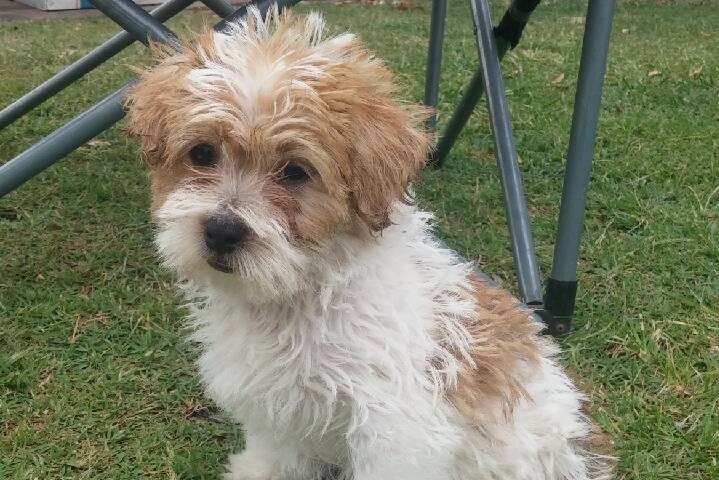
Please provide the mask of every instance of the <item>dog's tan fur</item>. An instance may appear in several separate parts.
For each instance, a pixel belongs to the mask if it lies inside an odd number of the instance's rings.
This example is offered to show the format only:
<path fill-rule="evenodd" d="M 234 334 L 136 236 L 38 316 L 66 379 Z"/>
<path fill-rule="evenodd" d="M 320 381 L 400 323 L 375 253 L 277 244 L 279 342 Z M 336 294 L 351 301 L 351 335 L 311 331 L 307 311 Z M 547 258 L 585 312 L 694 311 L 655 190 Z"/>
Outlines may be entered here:
<path fill-rule="evenodd" d="M 316 42 L 306 23 L 288 13 L 278 26 L 278 35 L 245 49 L 245 63 L 267 69 L 268 82 L 251 98 L 239 98 L 229 85 L 219 86 L 210 98 L 198 95 L 187 76 L 189 72 L 211 62 L 224 62 L 216 53 L 212 32 L 205 33 L 178 55 L 163 49 L 156 49 L 162 60 L 158 66 L 143 74 L 143 80 L 129 95 L 128 130 L 140 138 L 142 155 L 151 170 L 154 207 L 161 205 L 169 191 L 179 184 L 211 180 L 211 174 L 190 167 L 186 159 L 189 149 L 199 143 L 209 143 L 221 149 L 226 165 L 242 163 L 248 168 L 260 172 L 268 178 L 290 160 L 307 166 L 313 178 L 312 185 L 299 193 L 275 184 L 266 186 L 300 242 L 316 245 L 340 228 L 355 229 L 362 224 L 377 232 L 387 225 L 389 208 L 392 202 L 401 197 L 424 163 L 429 147 L 429 137 L 421 128 L 427 112 L 423 107 L 401 105 L 394 100 L 391 73 L 354 37 L 328 44 Z M 271 63 L 277 58 L 283 58 L 283 66 Z M 231 72 L 236 66 L 224 64 L 224 68 Z M 204 116 L 207 121 L 197 121 L 198 116 Z"/>
<path fill-rule="evenodd" d="M 498 410 L 487 407 L 486 403 L 500 403 L 505 416 L 509 415 L 517 401 L 526 395 L 522 387 L 528 369 L 537 364 L 541 355 L 541 339 L 537 336 L 540 327 L 531 318 L 531 312 L 524 308 L 504 290 L 491 286 L 475 277 L 470 279 L 472 294 L 476 304 L 475 316 L 466 320 L 466 325 L 473 342 L 469 351 L 470 359 L 462 359 L 463 368 L 460 372 L 457 386 L 449 394 L 451 401 L 461 413 L 476 426 L 487 422 L 486 413 Z"/>

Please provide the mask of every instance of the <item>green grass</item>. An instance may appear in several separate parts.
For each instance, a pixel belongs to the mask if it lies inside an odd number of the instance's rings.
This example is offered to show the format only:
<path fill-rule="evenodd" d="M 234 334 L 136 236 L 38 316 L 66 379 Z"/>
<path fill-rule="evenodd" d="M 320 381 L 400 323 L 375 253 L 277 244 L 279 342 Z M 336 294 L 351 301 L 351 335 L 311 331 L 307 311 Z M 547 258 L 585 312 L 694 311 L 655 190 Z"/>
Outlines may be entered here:
<path fill-rule="evenodd" d="M 591 395 L 591 415 L 612 439 L 619 462 L 620 479 L 719 479 L 719 142 L 718 138 L 719 10 L 706 1 L 694 6 L 628 2 L 619 7 L 615 21 L 580 266 L 580 287 L 575 331 L 563 341 L 563 360 Z M 192 367 L 193 348 L 182 341 L 182 314 L 169 277 L 157 264 L 152 252 L 146 177 L 136 159 L 136 145 L 115 127 L 1 201 L 0 227 L 0 477 L 9 479 L 56 478 L 128 479 L 145 478 L 215 479 L 227 454 L 242 445 L 241 433 L 202 396 Z M 545 276 L 550 263 L 582 31 L 582 2 L 548 2 L 536 12 L 520 47 L 505 58 L 504 71 L 541 267 Z M 437 212 L 440 233 L 450 244 L 511 287 L 515 284 L 486 113 L 483 107 L 476 112 L 443 171 L 427 171 L 419 187 L 420 204 Z M 72 20 L 0 24 L 0 106 L 8 103 L 117 30 L 103 18 Z M 428 23 L 428 9 L 402 12 L 387 7 L 321 6 L 334 26 L 356 30 L 394 68 L 406 99 L 421 99 Z M 130 78 L 127 66 L 145 63 L 146 53 L 137 45 L 0 133 L 0 159 L 11 157 Z M 439 118 L 444 121 L 477 61 L 465 1 L 450 3 Z M 170 24 L 178 31 L 198 30 L 209 16 L 195 11 Z"/>

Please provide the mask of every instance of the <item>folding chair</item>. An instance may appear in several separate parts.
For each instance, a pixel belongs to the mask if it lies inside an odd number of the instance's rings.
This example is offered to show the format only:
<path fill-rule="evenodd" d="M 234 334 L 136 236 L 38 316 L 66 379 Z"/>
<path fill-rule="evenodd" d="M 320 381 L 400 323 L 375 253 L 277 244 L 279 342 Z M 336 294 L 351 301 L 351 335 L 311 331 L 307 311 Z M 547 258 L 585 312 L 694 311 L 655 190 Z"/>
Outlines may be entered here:
<path fill-rule="evenodd" d="M 577 266 L 589 178 L 594 146 L 614 8 L 615 0 L 589 0 L 577 86 L 551 274 L 543 294 L 509 113 L 500 66 L 501 59 L 509 49 L 517 46 L 529 17 L 539 4 L 541 0 L 513 0 L 496 28 L 492 28 L 488 0 L 470 0 L 480 64 L 440 136 L 429 160 L 434 167 L 441 167 L 480 98 L 485 91 L 493 136 L 520 296 L 523 302 L 535 311 L 548 327 L 548 333 L 561 334 L 569 331 L 574 310 L 577 288 Z M 433 107 L 437 106 L 444 26 L 447 6 L 446 0 L 433 0 L 424 103 Z M 433 116 L 427 125 L 432 129 L 437 122 Z"/>
<path fill-rule="evenodd" d="M 509 229 L 521 300 L 534 310 L 547 325 L 550 334 L 567 333 L 573 315 L 577 286 L 577 264 L 585 204 L 615 0 L 589 0 L 583 44 L 552 269 L 543 295 L 501 72 L 500 60 L 507 50 L 516 46 L 530 15 L 541 0 L 513 0 L 497 27 L 492 28 L 488 0 L 470 0 L 480 63 L 456 109 L 439 138 L 429 161 L 437 167 L 442 165 L 482 94 L 486 92 Z M 136 40 L 147 45 L 150 40 L 179 48 L 174 34 L 161 23 L 190 5 L 194 0 L 169 0 L 149 14 L 130 0 L 90 0 L 93 5 L 125 30 L 4 109 L 0 113 L 0 130 L 8 125 Z M 2 197 L 111 126 L 124 116 L 122 101 L 133 81 L 125 85 L 0 167 L 0 197 Z M 447 1 L 433 0 L 432 7 L 425 98 L 426 105 L 436 106 L 439 92 L 439 78 Z M 224 0 L 201 0 L 224 19 L 213 27 L 220 30 L 248 13 L 246 6 L 235 9 Z M 274 2 L 282 9 L 297 4 L 300 0 L 261 0 L 254 2 L 264 15 Z M 427 126 L 434 128 L 437 120 L 432 116 Z"/>

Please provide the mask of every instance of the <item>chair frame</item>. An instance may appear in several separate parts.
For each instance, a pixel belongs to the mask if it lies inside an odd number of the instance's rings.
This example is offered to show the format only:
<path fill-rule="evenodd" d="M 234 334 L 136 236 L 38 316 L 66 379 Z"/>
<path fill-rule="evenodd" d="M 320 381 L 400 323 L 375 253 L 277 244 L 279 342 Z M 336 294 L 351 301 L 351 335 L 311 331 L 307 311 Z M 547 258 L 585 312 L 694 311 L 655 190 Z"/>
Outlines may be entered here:
<path fill-rule="evenodd" d="M 574 311 L 578 283 L 577 269 L 588 187 L 603 88 L 615 4 L 615 0 L 588 0 L 581 58 L 578 77 L 551 273 L 543 293 L 511 123 L 500 66 L 500 61 L 507 51 L 517 45 L 527 22 L 540 0 L 513 0 L 496 28 L 492 28 L 488 0 L 470 0 L 480 64 L 440 136 L 429 162 L 438 168 L 444 164 L 452 147 L 482 95 L 486 93 L 489 115 L 502 187 L 509 233 L 521 300 L 536 312 L 547 325 L 550 334 L 563 334 L 569 332 Z M 432 9 L 425 94 L 425 103 L 433 108 L 437 106 L 443 36 L 447 4 L 446 0 L 434 0 Z M 437 120 L 433 117 L 428 125 L 433 127 Z"/>
<path fill-rule="evenodd" d="M 500 64 L 506 52 L 517 45 L 527 21 L 541 0 L 513 0 L 497 27 L 493 29 L 488 0 L 469 0 L 480 64 L 441 134 L 429 159 L 431 165 L 441 167 L 482 95 L 486 95 L 519 289 L 520 299 L 546 323 L 550 334 L 561 334 L 569 331 L 574 310 L 577 287 L 577 267 L 588 185 L 597 127 L 615 0 L 588 0 L 585 27 L 551 274 L 543 291 L 535 252 Z M 175 35 L 162 23 L 188 7 L 194 0 L 169 0 L 149 13 L 130 0 L 90 0 L 95 7 L 118 24 L 124 30 L 22 97 L 0 111 L 0 130 L 4 128 L 135 41 L 164 43 L 179 49 Z M 15 157 L 0 166 L 0 199 L 113 125 L 124 116 L 123 101 L 134 80 L 129 82 Z M 447 6 L 447 0 L 433 0 L 432 4 L 424 103 L 435 108 L 439 95 L 442 50 Z M 235 8 L 224 0 L 201 0 L 205 5 L 224 19 L 212 27 L 219 31 L 247 14 L 247 5 Z M 264 15 L 275 2 L 281 10 L 296 4 L 301 0 L 260 0 L 252 2 Z M 437 123 L 435 114 L 428 121 L 427 127 L 434 129 Z"/>

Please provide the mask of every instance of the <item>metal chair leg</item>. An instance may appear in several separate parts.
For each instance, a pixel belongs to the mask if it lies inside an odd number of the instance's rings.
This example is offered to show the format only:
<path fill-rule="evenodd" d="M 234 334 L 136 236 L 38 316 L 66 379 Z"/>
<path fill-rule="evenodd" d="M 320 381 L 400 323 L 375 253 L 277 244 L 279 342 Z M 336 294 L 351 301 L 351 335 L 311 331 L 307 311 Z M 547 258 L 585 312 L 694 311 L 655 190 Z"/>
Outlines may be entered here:
<path fill-rule="evenodd" d="M 432 10 L 429 41 L 424 101 L 425 105 L 435 108 L 437 107 L 439 91 L 443 43 L 447 5 L 446 0 L 433 0 L 432 5 Z M 428 120 L 426 125 L 428 130 L 434 130 L 436 123 L 436 112 L 434 112 Z"/>
<path fill-rule="evenodd" d="M 549 329 L 556 333 L 563 333 L 569 331 L 574 310 L 577 287 L 577 267 L 586 202 L 586 198 L 595 140 L 610 38 L 615 0 L 590 0 L 588 6 L 571 130 L 552 268 L 545 296 L 545 307 L 554 317 Z"/>
<path fill-rule="evenodd" d="M 168 44 L 174 46 L 178 51 L 180 48 L 176 36 L 166 27 L 160 22 L 155 19 L 141 7 L 129 0 L 89 0 L 98 10 L 114 21 L 138 40 L 147 45 L 150 41 Z"/>
<path fill-rule="evenodd" d="M 428 164 L 437 168 L 442 166 L 459 135 L 464 128 L 479 100 L 484 93 L 481 69 L 477 69 L 473 75 L 452 115 L 430 155 Z M 532 13 L 539 4 L 541 0 L 513 0 L 505 12 L 498 26 L 493 29 L 500 62 L 508 50 L 516 47 L 522 35 L 524 29 Z"/>
<path fill-rule="evenodd" d="M 234 13 L 236 9 L 234 6 L 225 0 L 201 0 L 207 7 L 215 13 L 222 18 L 224 18 Z"/>
<path fill-rule="evenodd" d="M 521 299 L 528 305 L 538 307 L 542 305 L 542 290 L 526 204 L 518 163 L 514 139 L 495 40 L 487 0 L 470 0 L 477 44 L 482 70 L 489 112 L 504 198 L 511 243 L 517 274 Z"/>

